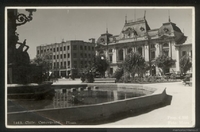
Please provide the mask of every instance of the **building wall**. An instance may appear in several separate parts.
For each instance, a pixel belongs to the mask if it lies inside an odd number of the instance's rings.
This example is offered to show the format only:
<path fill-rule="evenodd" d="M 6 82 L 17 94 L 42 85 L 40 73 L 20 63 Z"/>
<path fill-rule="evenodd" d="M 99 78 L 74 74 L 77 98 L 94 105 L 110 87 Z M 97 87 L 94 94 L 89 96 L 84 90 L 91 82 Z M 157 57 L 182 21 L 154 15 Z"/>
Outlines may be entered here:
<path fill-rule="evenodd" d="M 88 62 L 92 61 L 93 56 L 94 58 L 95 52 L 94 48 L 95 44 L 93 43 L 75 40 L 74 41 L 70 41 L 58 43 L 51 44 L 37 47 L 37 55 L 39 55 L 43 54 L 47 52 L 52 52 L 52 65 L 51 63 L 52 69 L 51 69 L 56 75 L 57 76 L 63 76 L 61 77 L 69 76 L 69 74 L 72 74 L 72 69 L 77 68 L 75 69 L 80 69 L 84 67 Z M 81 48 L 82 46 L 82 50 Z M 86 51 L 85 49 L 86 47 Z"/>

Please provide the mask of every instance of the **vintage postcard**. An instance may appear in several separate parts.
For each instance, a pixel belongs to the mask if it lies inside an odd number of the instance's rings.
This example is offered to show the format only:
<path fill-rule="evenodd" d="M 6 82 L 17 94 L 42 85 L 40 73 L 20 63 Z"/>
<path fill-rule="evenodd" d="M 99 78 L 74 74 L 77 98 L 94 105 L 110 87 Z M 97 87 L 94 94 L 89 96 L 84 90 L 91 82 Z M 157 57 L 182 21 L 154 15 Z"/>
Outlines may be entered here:
<path fill-rule="evenodd" d="M 5 46 L 6 55 L 5 78 L 5 111 L 6 127 L 9 128 L 191 128 L 195 127 L 195 44 L 195 12 L 194 7 L 187 6 L 181 7 L 109 7 L 91 7 L 6 7 L 5 10 Z"/>

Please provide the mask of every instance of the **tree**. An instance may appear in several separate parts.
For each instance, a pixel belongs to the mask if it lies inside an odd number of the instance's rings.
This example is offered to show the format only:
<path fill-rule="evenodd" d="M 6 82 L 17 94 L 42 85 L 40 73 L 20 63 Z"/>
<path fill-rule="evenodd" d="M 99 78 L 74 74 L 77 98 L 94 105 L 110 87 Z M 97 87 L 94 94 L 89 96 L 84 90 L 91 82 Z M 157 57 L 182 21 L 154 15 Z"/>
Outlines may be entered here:
<path fill-rule="evenodd" d="M 141 77 L 142 75 L 143 77 L 143 73 L 145 73 L 147 69 L 148 66 L 147 63 L 146 63 L 144 58 L 138 53 L 130 52 L 132 53 L 130 53 L 126 56 L 124 62 L 123 60 L 122 66 L 125 71 L 126 72 L 127 72 L 133 76 L 131 77 L 134 77 L 136 73 Z"/>
<path fill-rule="evenodd" d="M 94 59 L 94 63 L 93 61 L 94 65 L 95 69 L 96 67 L 96 71 L 100 73 L 102 77 L 105 77 L 105 72 L 109 66 L 109 62 L 108 61 L 105 57 L 106 56 L 98 56 L 100 55 L 96 56 Z"/>
<path fill-rule="evenodd" d="M 170 68 L 174 65 L 176 61 L 174 60 L 170 57 L 166 55 L 160 55 L 156 58 L 155 63 L 159 68 L 161 68 L 164 74 L 168 72 L 169 68 Z"/>
<path fill-rule="evenodd" d="M 179 64 L 180 62 L 180 69 L 182 74 L 185 74 L 192 66 L 191 59 L 188 55 L 184 55 L 180 60 Z"/>
<path fill-rule="evenodd" d="M 36 58 L 33 59 L 32 64 L 36 64 L 37 66 L 41 66 L 42 68 L 43 73 L 46 73 L 50 71 L 52 62 L 52 52 L 47 52 L 40 55 L 37 55 Z"/>
<path fill-rule="evenodd" d="M 115 77 L 117 81 L 123 76 L 123 68 L 118 67 L 114 74 L 114 78 Z"/>

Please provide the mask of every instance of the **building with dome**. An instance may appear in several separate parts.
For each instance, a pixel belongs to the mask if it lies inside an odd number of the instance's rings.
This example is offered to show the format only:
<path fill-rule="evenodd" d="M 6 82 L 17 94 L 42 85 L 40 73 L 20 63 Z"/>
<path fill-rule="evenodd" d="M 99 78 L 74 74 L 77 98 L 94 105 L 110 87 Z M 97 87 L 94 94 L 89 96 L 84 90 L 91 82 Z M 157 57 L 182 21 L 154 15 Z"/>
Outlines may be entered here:
<path fill-rule="evenodd" d="M 96 55 L 104 55 L 110 61 L 110 66 L 106 73 L 111 75 L 117 70 L 119 64 L 124 60 L 126 55 L 131 52 L 137 52 L 141 54 L 147 62 L 151 61 L 151 68 L 152 66 L 151 74 L 154 75 L 159 74 L 160 69 L 153 64 L 156 57 L 160 55 L 164 54 L 170 57 L 176 61 L 175 65 L 169 69 L 169 72 L 176 72 L 180 71 L 179 60 L 183 55 L 188 54 L 192 57 L 192 43 L 185 43 L 187 38 L 177 25 L 171 21 L 169 17 L 168 22 L 164 23 L 159 27 L 155 29 L 151 29 L 145 17 L 145 16 L 134 21 L 125 19 L 124 25 L 121 31 L 118 35 L 115 35 L 108 33 L 108 30 L 98 38 L 96 48 Z"/>

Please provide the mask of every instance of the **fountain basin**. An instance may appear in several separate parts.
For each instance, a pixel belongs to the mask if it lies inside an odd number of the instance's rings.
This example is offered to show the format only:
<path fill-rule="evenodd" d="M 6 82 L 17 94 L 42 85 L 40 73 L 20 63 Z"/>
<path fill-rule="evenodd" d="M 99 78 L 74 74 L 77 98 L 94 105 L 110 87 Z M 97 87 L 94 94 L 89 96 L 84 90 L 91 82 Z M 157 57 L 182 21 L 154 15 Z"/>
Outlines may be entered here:
<path fill-rule="evenodd" d="M 111 86 L 109 85 L 110 89 L 115 89 L 122 90 L 122 91 L 126 90 L 126 91 L 134 89 L 138 90 L 145 91 L 145 95 L 140 96 L 138 97 L 128 98 L 120 100 L 117 100 L 95 104 L 84 105 L 67 107 L 38 109 L 14 112 L 8 112 L 8 115 L 14 119 L 14 118 L 22 116 L 22 117 L 28 113 L 35 113 L 39 115 L 48 119 L 52 119 L 61 123 L 62 124 L 66 124 L 66 122 L 70 123 L 71 122 L 75 122 L 99 120 L 103 120 L 117 115 L 124 112 L 128 112 L 130 111 L 132 112 L 150 108 L 163 103 L 167 97 L 166 90 L 165 88 L 143 87 L 145 86 L 139 85 L 132 85 L 120 84 L 116 84 Z M 106 88 L 106 85 L 102 85 L 101 84 L 102 87 L 98 86 L 101 90 Z M 90 84 L 90 87 L 95 86 Z M 64 85 L 61 86 L 64 87 Z"/>

